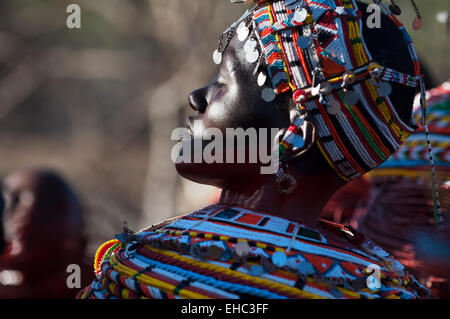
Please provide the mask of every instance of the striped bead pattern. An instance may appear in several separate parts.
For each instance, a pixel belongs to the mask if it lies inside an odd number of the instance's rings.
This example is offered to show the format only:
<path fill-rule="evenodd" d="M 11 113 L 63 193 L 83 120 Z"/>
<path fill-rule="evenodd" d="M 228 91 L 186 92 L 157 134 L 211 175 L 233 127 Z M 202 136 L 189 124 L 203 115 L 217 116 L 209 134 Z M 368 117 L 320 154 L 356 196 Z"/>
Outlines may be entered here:
<path fill-rule="evenodd" d="M 274 90 L 278 94 L 308 88 L 312 85 L 339 75 L 348 70 L 353 70 L 367 65 L 373 60 L 361 34 L 362 24 L 362 14 L 354 0 L 304 0 L 309 14 L 304 22 L 296 22 L 293 18 L 295 11 L 287 8 L 283 0 L 271 1 L 255 9 L 253 17 L 255 27 L 258 32 Z M 380 165 L 398 148 L 413 131 L 412 126 L 401 121 L 389 98 L 380 96 L 373 82 L 365 80 L 351 87 L 360 98 L 358 105 L 346 105 L 343 91 L 336 92 L 329 96 L 314 99 L 306 103 L 305 107 L 308 114 L 312 118 L 320 137 L 317 143 L 326 160 L 339 176 L 348 181 L 357 178 Z M 387 12 L 391 20 L 399 27 L 407 43 L 414 65 L 415 75 L 406 75 L 391 69 L 381 67 L 381 72 L 378 80 L 397 83 L 412 87 L 417 87 L 420 72 L 417 55 L 411 40 L 405 29 L 396 18 Z M 284 151 L 293 145 L 286 140 L 293 138 L 289 136 L 281 141 L 280 150 Z M 339 112 L 327 112 L 330 102 L 340 105 Z M 299 40 L 311 40 L 311 45 L 306 48 L 298 46 Z M 300 127 L 294 124 L 290 130 L 299 131 Z M 318 68 L 322 71 L 313 76 L 314 71 Z"/>
<path fill-rule="evenodd" d="M 184 298 L 197 299 L 210 298 L 229 299 L 252 298 L 273 298 L 277 299 L 296 298 L 306 299 L 335 298 L 353 299 L 368 298 L 419 298 L 427 295 L 426 289 L 421 286 L 386 253 L 369 241 L 361 240 L 360 235 L 353 233 L 361 243 L 358 248 L 349 248 L 350 242 L 355 240 L 348 237 L 349 230 L 327 222 L 321 222 L 322 231 L 317 231 L 281 218 L 241 208 L 215 205 L 176 220 L 160 229 L 136 234 L 137 242 L 124 243 L 120 249 L 101 261 L 100 267 L 101 271 L 95 281 L 79 293 L 78 298 L 89 299 L 105 298 L 172 299 Z M 374 291 L 364 288 L 367 275 L 366 267 L 374 263 L 380 266 L 382 290 Z M 252 267 L 266 267 L 263 260 L 282 252 L 287 258 L 286 265 L 267 269 L 262 273 L 252 273 Z M 250 249 L 245 260 L 231 253 L 238 243 L 247 243 Z M 209 247 L 222 248 L 222 256 L 207 255 Z M 307 269 L 307 274 L 301 275 L 301 269 Z M 229 235 L 238 233 L 241 237 L 233 237 Z M 299 234 L 292 240 L 292 232 Z M 361 282 L 357 287 L 353 285 L 355 281 Z M 391 271 L 395 267 L 400 273 Z M 336 241 L 335 236 L 342 238 Z"/>

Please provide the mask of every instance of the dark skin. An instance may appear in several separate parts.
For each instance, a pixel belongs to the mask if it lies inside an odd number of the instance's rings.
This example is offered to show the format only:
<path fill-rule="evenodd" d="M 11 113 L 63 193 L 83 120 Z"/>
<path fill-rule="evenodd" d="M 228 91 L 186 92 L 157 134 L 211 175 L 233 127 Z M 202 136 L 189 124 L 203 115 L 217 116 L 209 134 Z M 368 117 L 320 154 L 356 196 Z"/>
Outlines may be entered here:
<path fill-rule="evenodd" d="M 306 147 L 293 151 L 288 159 L 290 171 L 298 183 L 296 190 L 290 195 L 281 194 L 277 190 L 279 186 L 274 175 L 261 175 L 259 169 L 262 163 L 252 164 L 190 164 L 182 163 L 175 165 L 179 174 L 195 182 L 216 186 L 222 189 L 220 203 L 229 206 L 236 205 L 288 219 L 315 228 L 323 208 L 331 196 L 346 183 L 330 167 L 316 145 L 315 127 L 308 120 L 302 128 Z M 245 59 L 243 48 L 245 42 L 240 42 L 235 35 L 223 55 L 223 61 L 216 79 L 207 86 L 190 93 L 189 104 L 197 113 L 196 119 L 201 120 L 203 128 L 218 128 L 223 132 L 228 128 L 276 128 L 285 129 L 289 127 L 295 106 L 291 98 L 291 93 L 280 95 L 272 102 L 266 103 L 260 95 L 264 87 L 259 87 L 253 71 L 256 66 Z M 388 18 L 382 17 L 382 29 L 362 29 L 365 40 L 374 60 L 383 65 L 408 74 L 415 74 L 406 44 L 398 30 Z M 391 101 L 405 123 L 410 123 L 413 101 L 416 90 L 399 85 L 394 84 Z M 364 13 L 367 7 L 360 3 L 360 8 Z M 193 129 L 193 136 L 200 134 Z M 190 123 L 195 119 L 191 117 Z"/>
<path fill-rule="evenodd" d="M 93 279 L 92 265 L 85 262 L 85 253 L 86 241 L 83 230 L 82 208 L 78 197 L 67 183 L 56 173 L 44 170 L 18 170 L 8 175 L 2 182 L 0 193 L 4 195 L 5 205 L 3 217 L 7 246 L 2 254 L 0 250 L 0 270 L 11 269 L 21 272 L 22 280 L 18 285 L 6 286 L 0 285 L 0 298 L 74 298 L 77 291 L 69 288 L 66 284 L 68 264 L 78 264 L 81 268 L 81 278 L 83 283 L 87 283 Z"/>

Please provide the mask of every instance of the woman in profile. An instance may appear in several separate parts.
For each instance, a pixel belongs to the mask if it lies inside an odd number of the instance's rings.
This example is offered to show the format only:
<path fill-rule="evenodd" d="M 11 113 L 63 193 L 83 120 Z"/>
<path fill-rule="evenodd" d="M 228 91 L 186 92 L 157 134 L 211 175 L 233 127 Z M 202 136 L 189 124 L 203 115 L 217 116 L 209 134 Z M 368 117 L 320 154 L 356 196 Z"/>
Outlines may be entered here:
<path fill-rule="evenodd" d="M 412 44 L 397 19 L 385 8 L 389 16 L 382 14 L 380 29 L 369 29 L 365 23 L 367 6 L 355 1 L 328 0 L 314 1 L 283 0 L 279 1 L 261 1 L 222 34 L 213 57 L 215 63 L 220 65 L 219 74 L 212 83 L 191 93 L 188 103 L 198 115 L 188 118 L 189 134 L 185 139 L 176 168 L 182 176 L 196 182 L 215 186 L 223 189 L 218 203 L 195 212 L 148 228 L 136 234 L 128 229 L 100 247 L 95 260 L 97 279 L 78 294 L 80 298 L 342 298 L 422 298 L 431 296 L 429 291 L 416 281 L 399 262 L 364 236 L 350 228 L 320 220 L 322 209 L 334 192 L 344 185 L 378 166 L 388 158 L 416 128 L 410 121 L 416 88 L 421 83 L 418 63 Z M 225 133 L 228 128 L 279 130 L 279 160 L 275 174 L 261 174 L 262 163 L 196 162 L 188 148 L 200 140 L 203 152 L 211 149 L 212 141 L 205 138 L 205 132 L 213 128 Z M 226 149 L 214 151 L 226 158 L 235 158 L 237 149 Z M 258 142 L 270 150 L 270 141 L 259 134 Z M 240 147 L 250 150 L 248 142 Z"/>

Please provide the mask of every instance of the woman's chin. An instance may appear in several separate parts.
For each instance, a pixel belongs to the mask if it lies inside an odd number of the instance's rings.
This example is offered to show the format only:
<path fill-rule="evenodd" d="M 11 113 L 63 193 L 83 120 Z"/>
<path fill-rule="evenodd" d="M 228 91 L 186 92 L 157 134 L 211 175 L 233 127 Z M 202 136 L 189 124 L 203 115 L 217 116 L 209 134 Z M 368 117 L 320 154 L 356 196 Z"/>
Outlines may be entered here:
<path fill-rule="evenodd" d="M 209 164 L 202 163 L 189 163 L 182 162 L 174 164 L 179 175 L 193 182 L 203 184 L 219 187 L 220 182 L 217 181 L 217 177 L 209 176 L 208 173 L 209 170 L 204 167 Z"/>

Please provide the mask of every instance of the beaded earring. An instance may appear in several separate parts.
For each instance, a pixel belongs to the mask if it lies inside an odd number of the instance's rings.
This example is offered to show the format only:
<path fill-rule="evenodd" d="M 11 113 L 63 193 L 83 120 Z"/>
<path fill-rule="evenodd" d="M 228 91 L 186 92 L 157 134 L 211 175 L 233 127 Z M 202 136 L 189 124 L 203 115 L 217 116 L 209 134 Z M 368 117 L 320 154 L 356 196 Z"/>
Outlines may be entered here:
<path fill-rule="evenodd" d="M 419 9 L 414 0 L 411 0 L 411 2 L 413 6 L 414 10 L 416 14 L 416 17 L 413 23 L 413 26 L 414 30 L 418 30 L 422 27 L 423 23 L 423 20 Z"/>

